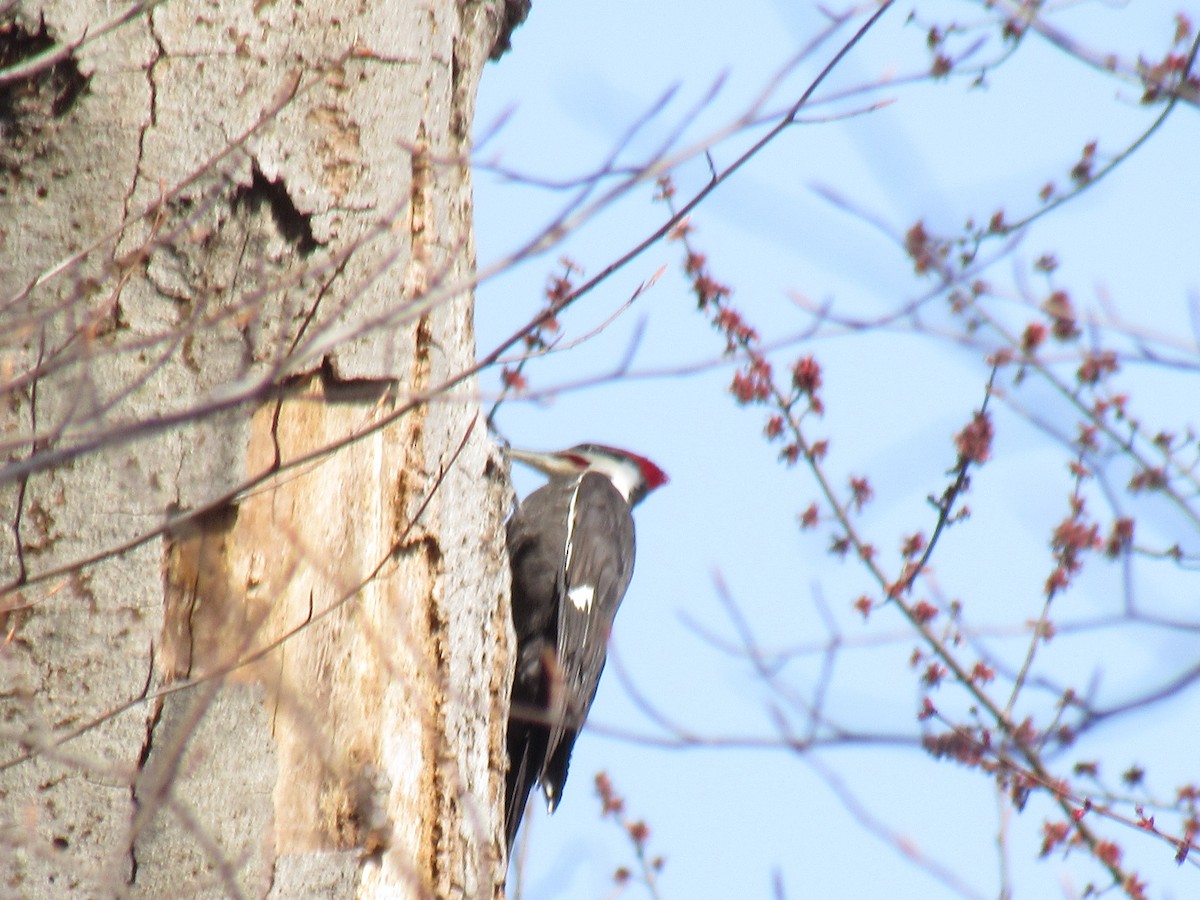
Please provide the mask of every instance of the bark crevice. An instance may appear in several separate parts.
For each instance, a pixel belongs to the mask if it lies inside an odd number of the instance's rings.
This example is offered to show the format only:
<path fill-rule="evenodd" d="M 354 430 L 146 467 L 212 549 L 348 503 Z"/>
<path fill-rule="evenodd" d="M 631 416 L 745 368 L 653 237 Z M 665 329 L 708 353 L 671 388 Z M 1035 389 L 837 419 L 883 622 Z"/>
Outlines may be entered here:
<path fill-rule="evenodd" d="M 257 212 L 265 206 L 269 211 L 272 219 L 281 236 L 303 257 L 311 256 L 321 245 L 314 235 L 310 216 L 303 213 L 297 208 L 290 195 L 282 177 L 269 179 L 256 164 L 252 166 L 251 184 L 240 187 L 231 200 L 234 211 L 244 208 L 252 212 Z"/>

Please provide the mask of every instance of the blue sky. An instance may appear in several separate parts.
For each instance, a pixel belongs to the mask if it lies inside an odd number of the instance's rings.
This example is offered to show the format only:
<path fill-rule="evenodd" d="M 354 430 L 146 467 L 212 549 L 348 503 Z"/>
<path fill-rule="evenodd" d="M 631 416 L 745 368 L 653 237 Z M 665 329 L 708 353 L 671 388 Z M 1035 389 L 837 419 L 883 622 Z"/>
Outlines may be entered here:
<path fill-rule="evenodd" d="M 734 640 L 718 579 L 767 649 L 818 645 L 829 638 L 819 603 L 836 619 L 848 646 L 838 657 L 827 709 L 847 727 L 912 736 L 921 692 L 907 661 L 913 645 L 899 617 L 885 609 L 863 624 L 850 605 L 870 585 L 861 569 L 828 556 L 828 531 L 801 533 L 795 518 L 817 495 L 804 470 L 783 468 L 761 435 L 763 411 L 738 407 L 726 391 L 733 369 L 718 363 L 723 343 L 699 313 L 680 271 L 681 247 L 659 243 L 563 316 L 565 340 L 589 334 L 664 266 L 664 275 L 603 332 L 573 349 L 535 361 L 524 371 L 533 390 L 564 389 L 549 397 L 505 404 L 497 423 L 513 444 L 552 449 L 589 439 L 629 446 L 663 465 L 673 481 L 638 509 L 639 559 L 588 733 L 578 743 L 563 803 L 553 818 L 533 814 L 523 897 L 609 897 L 612 870 L 633 860 L 615 825 L 600 822 L 591 776 L 603 768 L 652 832 L 651 849 L 666 856 L 663 897 L 771 897 L 777 870 L 787 896 L 936 897 L 961 895 L 870 834 L 804 759 L 777 749 L 665 748 L 635 737 L 664 737 L 622 683 L 622 675 L 667 716 L 703 736 L 771 737 L 770 696 L 747 662 L 715 647 L 700 631 Z M 711 197 L 693 216 L 696 244 L 767 344 L 784 343 L 777 364 L 811 352 L 824 367 L 826 414 L 812 430 L 831 439 L 829 467 L 839 478 L 867 472 L 876 492 L 860 523 L 893 568 L 900 537 L 934 524 L 926 496 L 944 488 L 956 434 L 982 399 L 988 372 L 981 350 L 901 331 L 795 340 L 811 324 L 796 296 L 862 317 L 893 308 L 929 289 L 892 240 L 821 196 L 830 190 L 901 233 L 919 219 L 948 233 L 1003 208 L 1010 220 L 1038 207 L 1037 191 L 1050 179 L 1063 188 L 1085 142 L 1098 139 L 1101 159 L 1126 147 L 1161 109 L 1139 105 L 1137 88 L 1104 76 L 1034 39 L 976 90 L 965 79 L 897 86 L 811 108 L 813 120 L 863 109 L 868 99 L 892 101 L 874 113 L 797 125 Z M 479 100 L 477 161 L 553 180 L 579 177 L 599 167 L 621 135 L 672 88 L 670 103 L 628 144 L 619 161 L 635 167 L 682 124 L 681 148 L 726 128 L 825 24 L 811 5 L 759 0 L 707 9 L 685 1 L 576 3 L 536 3 L 510 54 L 486 72 Z M 1061 265 L 1052 278 L 1088 310 L 1111 309 L 1196 355 L 1189 306 L 1200 302 L 1198 231 L 1200 116 L 1185 106 L 1141 150 L 1084 195 L 1026 230 L 1012 253 L 985 273 L 998 289 L 1000 314 L 1024 322 L 1018 288 L 1044 292 L 1029 267 L 1040 254 L 1053 251 Z M 968 523 L 950 530 L 934 559 L 937 580 L 949 597 L 962 597 L 989 650 L 1016 665 L 1026 648 L 1019 627 L 1040 612 L 1051 530 L 1064 515 L 1070 486 L 1064 450 L 1013 411 L 997 407 L 995 459 L 976 474 Z M 837 773 L 871 815 L 952 874 L 971 896 L 996 897 L 1000 885 L 996 794 L 982 776 L 909 749 L 859 747 L 821 751 L 817 761 Z M 565 253 L 591 276 L 658 226 L 666 214 L 646 184 L 599 214 L 558 247 L 482 284 L 477 293 L 478 344 L 484 353 L 540 307 L 545 280 Z M 1058 637 L 1039 658 L 1039 674 L 1116 703 L 1200 654 L 1197 638 L 1126 626 L 1087 637 Z M 1193 742 L 1200 701 L 1187 694 L 1091 735 L 1056 765 L 1100 757 L 1112 782 L 1134 761 L 1146 766 L 1158 794 L 1198 779 Z M 481 269 L 517 249 L 568 202 L 570 195 L 480 172 L 476 173 L 477 241 Z M 1134 4 L 1076 3 L 1052 18 L 1090 47 L 1157 59 L 1169 44 L 1175 7 L 1153 0 Z M 818 95 L 920 71 L 929 64 L 922 28 L 905 22 L 913 4 L 894 7 Z M 1073 858 L 1036 860 L 1048 804 L 1036 796 L 1008 830 L 1015 897 L 1076 897 L 1096 869 Z M 1128 366 L 1120 375 L 1147 427 L 1179 430 L 1196 419 L 1195 371 Z M 1200 871 L 1175 867 L 1168 847 L 1116 830 L 1155 897 L 1196 896 Z M 1119 608 L 1121 568 L 1097 561 L 1055 608 L 1056 621 L 1104 614 Z M 1182 616 L 1196 609 L 1196 579 L 1135 563 L 1139 600 Z M 1138 509 L 1139 539 L 1196 547 L 1197 538 L 1168 507 Z M 835 38 L 779 82 L 763 110 L 786 109 L 840 44 Z M 920 22 L 980 24 L 987 15 L 977 3 L 916 3 Z M 1030 411 L 1072 429 L 1051 393 L 1032 384 L 1015 395 Z M 819 655 L 791 662 L 780 679 L 806 697 L 819 677 Z M 673 173 L 682 197 L 705 182 L 707 166 L 694 158 Z M 723 167 L 763 131 L 759 128 L 718 142 L 712 156 Z M 579 390 L 569 387 L 607 375 L 628 359 L 630 376 Z M 942 304 L 925 321 L 931 330 L 954 327 Z M 536 487 L 536 476 L 514 471 L 519 494 Z M 936 697 L 950 709 L 964 704 L 945 686 Z M 481 384 L 490 396 L 500 383 L 494 371 Z"/>

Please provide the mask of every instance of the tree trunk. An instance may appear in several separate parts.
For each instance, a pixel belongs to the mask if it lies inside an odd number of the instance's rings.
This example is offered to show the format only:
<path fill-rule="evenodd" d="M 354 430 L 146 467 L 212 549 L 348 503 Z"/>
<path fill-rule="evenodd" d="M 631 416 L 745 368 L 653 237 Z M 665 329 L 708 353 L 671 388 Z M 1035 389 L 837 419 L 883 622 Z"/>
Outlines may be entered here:
<path fill-rule="evenodd" d="M 471 193 L 467 160 L 476 84 L 503 17 L 503 3 L 433 0 L 362 4 L 179 0 L 131 5 L 21 2 L 0 21 L 0 383 L 4 403 L 0 570 L 0 893 L 28 896 L 500 896 L 502 887 L 500 800 L 508 668 L 507 577 L 501 538 L 508 481 L 483 426 L 473 388 Z"/>

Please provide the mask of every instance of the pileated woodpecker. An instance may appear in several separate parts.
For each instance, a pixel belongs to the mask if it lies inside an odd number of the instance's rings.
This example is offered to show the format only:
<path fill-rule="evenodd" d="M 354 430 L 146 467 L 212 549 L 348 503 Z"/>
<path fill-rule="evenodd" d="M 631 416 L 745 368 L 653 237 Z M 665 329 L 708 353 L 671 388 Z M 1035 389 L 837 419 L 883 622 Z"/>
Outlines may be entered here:
<path fill-rule="evenodd" d="M 517 643 L 517 658 L 508 726 L 507 749 L 506 838 L 510 853 L 533 784 L 540 783 L 551 813 L 561 798 L 573 746 L 591 706 L 606 659 L 606 645 L 618 607 L 629 584 L 634 566 L 635 540 L 632 510 L 648 493 L 666 483 L 667 475 L 651 461 L 630 452 L 595 444 L 582 444 L 561 452 L 542 453 L 510 449 L 510 458 L 533 466 L 551 479 L 521 502 L 506 526 L 512 578 L 512 614 Z"/>

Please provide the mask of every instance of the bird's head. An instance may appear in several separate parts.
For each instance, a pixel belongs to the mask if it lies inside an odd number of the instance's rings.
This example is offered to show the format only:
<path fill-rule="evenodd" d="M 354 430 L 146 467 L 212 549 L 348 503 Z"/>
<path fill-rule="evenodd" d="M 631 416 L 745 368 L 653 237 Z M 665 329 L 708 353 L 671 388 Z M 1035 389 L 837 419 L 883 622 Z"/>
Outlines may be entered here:
<path fill-rule="evenodd" d="M 669 481 L 666 473 L 650 460 L 635 453 L 603 445 L 588 443 L 557 452 L 541 452 L 509 448 L 509 457 L 534 468 L 552 478 L 577 477 L 589 471 L 606 475 L 632 508 L 648 494 Z"/>

